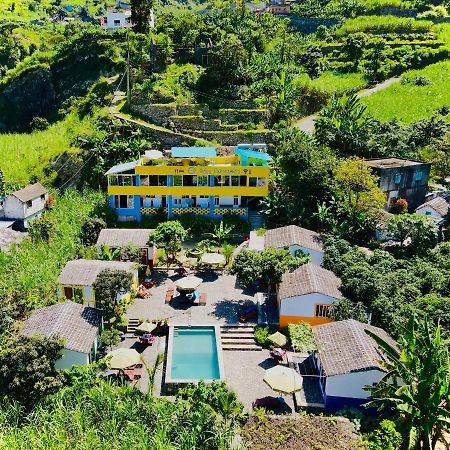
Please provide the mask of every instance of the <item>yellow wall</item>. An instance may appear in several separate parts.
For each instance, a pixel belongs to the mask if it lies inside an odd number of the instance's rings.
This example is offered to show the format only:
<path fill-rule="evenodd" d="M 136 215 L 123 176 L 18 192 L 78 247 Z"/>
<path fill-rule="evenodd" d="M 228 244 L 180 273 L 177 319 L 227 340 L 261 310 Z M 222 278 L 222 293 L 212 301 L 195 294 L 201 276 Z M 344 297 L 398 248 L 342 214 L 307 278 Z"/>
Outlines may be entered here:
<path fill-rule="evenodd" d="M 135 174 L 146 175 L 217 175 L 232 176 L 245 175 L 257 177 L 269 177 L 269 167 L 265 166 L 206 166 L 137 166 L 135 169 Z"/>
<path fill-rule="evenodd" d="M 288 326 L 288 324 L 297 324 L 302 322 L 306 322 L 313 326 L 332 322 L 332 320 L 328 318 L 318 317 L 313 317 L 291 316 L 285 316 L 281 315 L 279 318 L 279 327 L 284 328 Z"/>
<path fill-rule="evenodd" d="M 221 186 L 212 187 L 190 186 L 176 186 L 172 187 L 166 186 L 108 186 L 108 195 L 171 195 L 175 196 L 190 195 L 223 196 L 266 196 L 268 193 L 268 187 L 251 187 L 245 186 L 241 187 Z"/>

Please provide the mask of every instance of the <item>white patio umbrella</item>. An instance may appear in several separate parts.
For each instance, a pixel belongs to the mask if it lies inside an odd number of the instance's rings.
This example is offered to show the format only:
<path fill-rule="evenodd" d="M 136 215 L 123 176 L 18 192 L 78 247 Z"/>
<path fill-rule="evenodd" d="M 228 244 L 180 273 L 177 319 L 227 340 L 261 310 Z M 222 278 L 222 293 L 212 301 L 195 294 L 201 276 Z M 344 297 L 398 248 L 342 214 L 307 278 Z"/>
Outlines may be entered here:
<path fill-rule="evenodd" d="M 178 290 L 194 290 L 201 284 L 203 280 L 200 278 L 193 276 L 189 276 L 180 279 L 175 282 L 175 285 Z"/>
<path fill-rule="evenodd" d="M 273 343 L 279 346 L 279 347 L 283 347 L 287 342 L 287 337 L 278 331 L 268 336 L 268 339 Z"/>
<path fill-rule="evenodd" d="M 142 322 L 136 329 L 136 331 L 144 333 L 150 333 L 156 329 L 157 328 L 156 324 L 147 322 Z"/>
<path fill-rule="evenodd" d="M 112 369 L 117 369 L 122 370 L 135 365 L 141 363 L 141 357 L 139 353 L 135 349 L 125 348 L 119 348 L 108 353 L 106 357 L 107 359 L 107 366 Z"/>
<path fill-rule="evenodd" d="M 218 253 L 204 253 L 201 258 L 201 262 L 212 265 L 217 265 L 225 263 L 225 258 L 222 254 Z"/>
<path fill-rule="evenodd" d="M 157 150 L 147 150 L 149 151 L 145 151 L 144 156 L 148 159 L 159 159 L 163 158 L 163 154 L 161 151 Z"/>
<path fill-rule="evenodd" d="M 293 369 L 283 366 L 279 365 L 267 370 L 266 371 L 263 380 L 274 390 L 283 393 L 290 394 L 302 389 L 303 383 L 302 377 Z"/>

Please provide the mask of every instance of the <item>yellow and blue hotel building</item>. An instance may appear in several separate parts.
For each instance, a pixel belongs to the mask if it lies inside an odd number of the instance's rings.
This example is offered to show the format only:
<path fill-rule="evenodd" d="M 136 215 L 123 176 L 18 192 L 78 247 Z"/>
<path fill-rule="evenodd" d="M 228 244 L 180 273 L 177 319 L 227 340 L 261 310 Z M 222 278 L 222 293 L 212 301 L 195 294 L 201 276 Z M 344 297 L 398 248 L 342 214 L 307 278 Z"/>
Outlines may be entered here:
<path fill-rule="evenodd" d="M 266 153 L 266 144 L 240 144 L 234 147 L 173 147 L 169 150 L 162 152 L 155 150 L 146 151 L 142 157 L 137 161 L 116 165 L 107 171 L 109 203 L 119 220 L 141 222 L 142 216 L 155 214 L 161 207 L 169 219 L 181 214 L 190 214 L 207 216 L 213 218 L 221 218 L 226 215 L 247 218 L 249 209 L 268 194 L 268 189 L 271 157 Z"/>

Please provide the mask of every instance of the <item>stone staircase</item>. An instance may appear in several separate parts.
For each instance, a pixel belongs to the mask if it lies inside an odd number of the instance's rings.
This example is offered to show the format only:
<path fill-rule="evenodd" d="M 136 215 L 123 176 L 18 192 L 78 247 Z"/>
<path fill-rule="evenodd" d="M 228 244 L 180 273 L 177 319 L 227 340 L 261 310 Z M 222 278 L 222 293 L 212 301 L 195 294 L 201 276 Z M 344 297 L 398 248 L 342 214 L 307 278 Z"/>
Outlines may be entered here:
<path fill-rule="evenodd" d="M 127 329 L 127 333 L 135 334 L 136 329 L 139 325 L 139 320 L 137 319 L 130 319 L 128 320 Z"/>
<path fill-rule="evenodd" d="M 240 325 L 223 325 L 220 327 L 222 347 L 223 351 L 261 351 L 262 347 L 258 345 L 254 338 L 254 326 L 250 325 Z"/>
<path fill-rule="evenodd" d="M 264 215 L 259 212 L 255 211 L 249 211 L 248 214 L 248 219 L 250 223 L 251 227 L 251 229 L 255 230 L 261 228 L 263 228 L 265 223 L 265 219 Z"/>

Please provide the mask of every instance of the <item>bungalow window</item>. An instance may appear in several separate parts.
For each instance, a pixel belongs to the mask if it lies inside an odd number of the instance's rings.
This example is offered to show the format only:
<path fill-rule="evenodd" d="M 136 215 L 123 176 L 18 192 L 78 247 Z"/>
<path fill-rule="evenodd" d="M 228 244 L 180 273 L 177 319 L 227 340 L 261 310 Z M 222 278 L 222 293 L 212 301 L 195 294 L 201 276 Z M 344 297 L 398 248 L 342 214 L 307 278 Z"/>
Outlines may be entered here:
<path fill-rule="evenodd" d="M 115 19 L 114 22 L 114 26 L 120 26 L 120 20 Z"/>
<path fill-rule="evenodd" d="M 421 181 L 423 176 L 423 172 L 420 170 L 418 170 L 415 174 L 415 181 Z"/>
<path fill-rule="evenodd" d="M 40 196 L 41 200 L 45 200 L 45 194 L 43 194 Z"/>
<path fill-rule="evenodd" d="M 395 184 L 397 184 L 397 185 L 401 183 L 402 177 L 402 176 L 399 172 L 397 175 L 396 173 L 394 180 Z"/>
<path fill-rule="evenodd" d="M 26 202 L 27 209 L 28 208 L 32 207 L 32 200 L 30 200 Z"/>
<path fill-rule="evenodd" d="M 318 304 L 316 305 L 315 306 L 315 317 L 328 318 L 330 315 L 330 309 L 331 309 L 330 305 Z"/>

